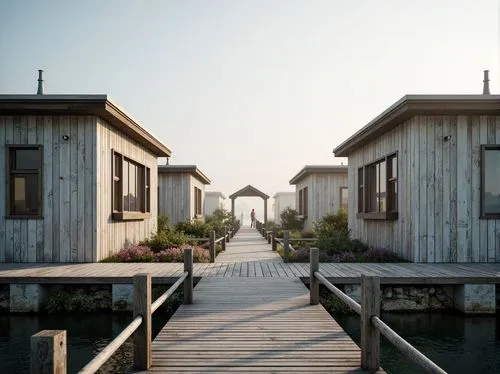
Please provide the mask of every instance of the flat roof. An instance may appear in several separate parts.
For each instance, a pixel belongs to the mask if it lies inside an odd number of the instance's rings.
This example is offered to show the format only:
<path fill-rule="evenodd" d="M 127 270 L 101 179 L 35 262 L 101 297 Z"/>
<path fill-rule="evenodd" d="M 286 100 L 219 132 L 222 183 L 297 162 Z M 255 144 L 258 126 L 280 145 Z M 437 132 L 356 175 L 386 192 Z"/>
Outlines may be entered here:
<path fill-rule="evenodd" d="M 278 198 L 276 197 L 285 196 L 295 196 L 295 192 L 289 191 L 285 192 L 276 192 L 273 196 L 274 199 Z"/>
<path fill-rule="evenodd" d="M 200 181 L 205 184 L 210 184 L 211 182 L 209 178 L 200 170 L 198 169 L 196 165 L 158 165 L 158 173 L 188 173 L 194 176 Z"/>
<path fill-rule="evenodd" d="M 296 184 L 304 178 L 310 174 L 315 173 L 338 173 L 342 174 L 343 173 L 348 174 L 348 165 L 307 165 L 297 173 L 289 182 L 290 185 Z"/>
<path fill-rule="evenodd" d="M 101 117 L 121 132 L 126 134 L 150 151 L 158 157 L 170 157 L 172 152 L 171 150 L 150 133 L 142 127 L 140 123 L 127 113 L 107 95 L 47 95 L 0 95 L 0 115 L 95 115 Z"/>
<path fill-rule="evenodd" d="M 223 198 L 221 199 L 226 199 L 226 196 L 222 193 L 218 191 L 206 191 L 205 194 L 205 196 L 215 196 Z"/>
<path fill-rule="evenodd" d="M 500 95 L 406 95 L 396 102 L 354 134 L 332 150 L 336 157 L 347 157 L 348 155 L 412 117 L 420 115 L 500 115 Z"/>

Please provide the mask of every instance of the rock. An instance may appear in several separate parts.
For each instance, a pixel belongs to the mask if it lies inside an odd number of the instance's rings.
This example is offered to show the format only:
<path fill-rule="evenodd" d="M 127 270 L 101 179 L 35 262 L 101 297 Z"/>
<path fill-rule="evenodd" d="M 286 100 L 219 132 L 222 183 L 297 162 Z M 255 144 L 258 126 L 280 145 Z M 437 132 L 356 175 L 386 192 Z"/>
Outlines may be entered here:
<path fill-rule="evenodd" d="M 408 291 L 408 293 L 409 295 L 414 297 L 418 295 L 418 292 L 416 288 L 414 287 L 410 287 Z"/>
<path fill-rule="evenodd" d="M 429 288 L 429 292 L 428 290 L 429 295 L 434 295 L 436 291 L 434 287 Z"/>
<path fill-rule="evenodd" d="M 396 296 L 399 295 L 403 295 L 404 293 L 404 292 L 403 288 L 399 287 L 395 287 L 394 286 L 393 291 Z"/>
<path fill-rule="evenodd" d="M 391 287 L 387 287 L 384 291 L 383 293 L 383 297 L 386 298 L 391 299 L 393 296 L 393 291 Z"/>

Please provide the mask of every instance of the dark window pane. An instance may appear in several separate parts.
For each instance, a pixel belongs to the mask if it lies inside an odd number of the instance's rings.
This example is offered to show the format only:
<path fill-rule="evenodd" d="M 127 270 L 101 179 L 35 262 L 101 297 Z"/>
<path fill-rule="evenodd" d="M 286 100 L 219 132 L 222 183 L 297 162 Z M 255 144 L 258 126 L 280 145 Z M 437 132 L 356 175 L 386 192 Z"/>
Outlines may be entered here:
<path fill-rule="evenodd" d="M 389 176 L 389 178 L 397 178 L 397 158 L 396 156 L 392 156 L 390 160 L 390 166 L 391 172 Z"/>
<path fill-rule="evenodd" d="M 35 215 L 39 214 L 39 203 L 38 199 L 39 195 L 38 186 L 38 174 L 17 174 L 13 177 L 12 190 L 13 203 L 11 208 L 13 214 L 24 215 Z"/>
<path fill-rule="evenodd" d="M 137 185 L 137 179 L 136 181 L 137 175 L 137 168 L 135 164 L 129 163 L 129 207 L 128 211 L 136 211 L 136 203 L 137 193 L 136 189 Z"/>
<path fill-rule="evenodd" d="M 483 186 L 484 194 L 484 214 L 500 214 L 500 149 L 484 150 L 484 179 L 485 185 Z"/>
<path fill-rule="evenodd" d="M 148 168 L 146 168 L 146 210 L 144 211 L 149 212 L 150 212 L 151 191 L 150 184 L 150 169 Z"/>
<path fill-rule="evenodd" d="M 367 167 L 366 184 L 367 192 L 367 206 L 369 212 L 374 212 L 378 211 L 378 202 L 377 198 L 378 184 L 378 169 L 376 164 Z"/>
<path fill-rule="evenodd" d="M 36 169 L 40 168 L 41 163 L 41 159 L 39 149 L 33 149 L 27 148 L 25 149 L 17 149 L 14 151 L 15 155 L 13 168 L 17 170 L 25 170 Z"/>

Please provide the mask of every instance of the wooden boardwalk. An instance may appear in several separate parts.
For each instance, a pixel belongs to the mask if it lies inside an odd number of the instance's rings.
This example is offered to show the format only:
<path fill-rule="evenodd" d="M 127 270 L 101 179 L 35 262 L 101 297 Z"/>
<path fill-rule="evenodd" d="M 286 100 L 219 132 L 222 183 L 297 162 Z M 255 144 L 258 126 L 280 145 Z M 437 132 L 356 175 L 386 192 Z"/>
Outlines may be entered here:
<path fill-rule="evenodd" d="M 430 264 L 408 263 L 321 263 L 320 272 L 333 284 L 353 284 L 360 283 L 360 274 L 379 276 L 382 284 L 477 284 L 500 283 L 500 263 L 476 263 L 472 264 L 462 263 Z M 121 283 L 131 283 L 133 275 L 139 273 L 151 273 L 154 283 L 173 283 L 183 272 L 183 263 L 91 263 L 69 264 L 0 263 L 0 283 L 88 283 L 92 284 Z M 284 263 L 279 255 L 272 251 L 270 246 L 254 229 L 242 228 L 228 245 L 227 250 L 218 256 L 215 263 L 194 263 L 194 277 L 201 278 L 213 277 L 218 278 L 309 278 L 309 263 Z"/>
<path fill-rule="evenodd" d="M 149 372 L 302 372 L 349 373 L 360 372 L 360 349 L 321 305 L 310 305 L 308 290 L 298 277 L 232 277 L 207 277 L 202 279 L 194 289 L 194 302 L 190 305 L 181 305 L 174 315 L 155 338 L 152 347 L 153 368 Z M 254 256 L 264 263 L 282 263 L 279 255 L 268 250 L 269 245 L 253 230 L 243 229 L 219 259 L 234 262 L 240 257 L 248 264 Z"/>

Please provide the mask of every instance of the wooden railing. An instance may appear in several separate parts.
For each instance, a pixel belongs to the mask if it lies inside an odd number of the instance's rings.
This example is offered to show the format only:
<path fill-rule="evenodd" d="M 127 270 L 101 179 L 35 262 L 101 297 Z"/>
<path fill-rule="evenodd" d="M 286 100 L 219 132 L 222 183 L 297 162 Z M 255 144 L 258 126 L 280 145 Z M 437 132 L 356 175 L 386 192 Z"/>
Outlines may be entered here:
<path fill-rule="evenodd" d="M 361 305 L 341 291 L 327 280 L 319 271 L 319 248 L 310 248 L 310 305 L 317 305 L 319 302 L 319 285 L 322 284 L 348 305 L 352 310 L 361 316 L 361 367 L 366 370 L 378 371 L 380 367 L 380 334 L 387 338 L 391 343 L 407 357 L 415 362 L 424 370 L 429 373 L 442 374 L 447 373 L 419 351 L 399 335 L 380 319 L 380 277 L 361 275 Z"/>
<path fill-rule="evenodd" d="M 230 240 L 236 234 L 237 228 L 228 230 L 225 226 L 224 230 L 224 234 L 222 237 L 216 238 L 216 232 L 211 230 L 209 238 L 190 238 L 189 240 L 191 243 L 196 242 L 201 242 L 205 241 L 206 242 L 200 245 L 202 247 L 208 247 L 209 252 L 210 256 L 210 262 L 213 263 L 215 262 L 216 252 L 216 244 L 221 244 L 223 252 L 226 250 L 226 243 L 231 241 Z"/>
<path fill-rule="evenodd" d="M 184 253 L 184 273 L 172 286 L 155 301 L 151 304 L 151 274 L 138 274 L 133 277 L 134 296 L 133 321 L 95 357 L 83 368 L 78 373 L 83 374 L 95 373 L 131 335 L 133 335 L 134 357 L 134 368 L 138 370 L 146 370 L 150 368 L 152 363 L 151 349 L 152 337 L 152 315 L 177 289 L 180 285 L 184 283 L 184 304 L 192 304 L 193 300 L 193 248 L 185 248 Z M 44 330 L 32 336 L 31 341 L 31 373 L 56 373 L 61 374 L 66 373 L 66 330 Z"/>

